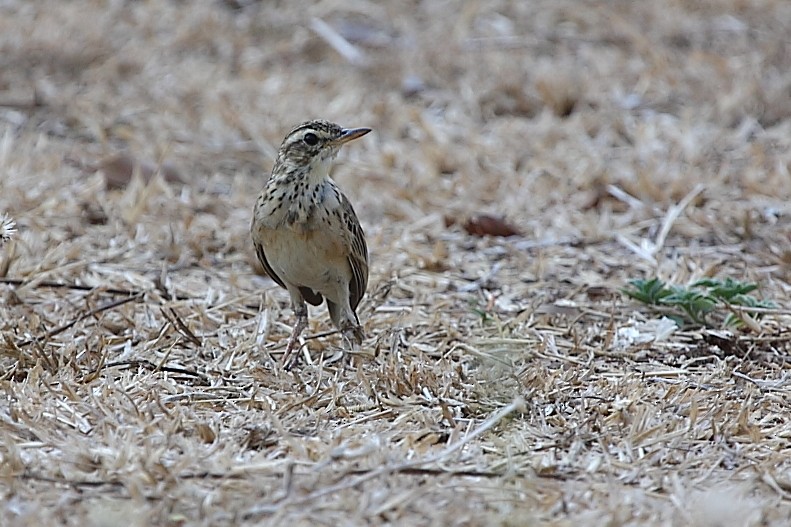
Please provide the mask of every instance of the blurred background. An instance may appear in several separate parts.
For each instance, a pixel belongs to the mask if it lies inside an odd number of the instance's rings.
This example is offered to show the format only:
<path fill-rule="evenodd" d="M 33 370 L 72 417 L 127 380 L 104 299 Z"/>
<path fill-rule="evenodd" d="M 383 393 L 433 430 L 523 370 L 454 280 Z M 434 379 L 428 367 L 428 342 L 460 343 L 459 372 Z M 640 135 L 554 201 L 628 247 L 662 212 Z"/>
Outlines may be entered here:
<path fill-rule="evenodd" d="M 708 189 L 695 202 L 714 201 L 707 210 L 717 218 L 699 218 L 690 235 L 713 242 L 729 242 L 788 210 L 791 97 L 791 5 L 777 1 L 639 2 L 625 1 L 320 1 L 94 1 L 52 2 L 4 0 L 0 5 L 0 120 L 6 143 L 5 162 L 20 149 L 36 149 L 19 171 L 5 171 L 2 208 L 17 216 L 42 202 L 42 192 L 66 208 L 72 186 L 103 167 L 111 187 L 125 186 L 124 166 L 141 165 L 149 172 L 160 168 L 170 183 L 204 190 L 231 185 L 249 199 L 211 204 L 245 208 L 227 228 L 231 237 L 246 237 L 247 208 L 269 171 L 280 140 L 298 122 L 317 117 L 374 128 L 377 133 L 349 150 L 335 176 L 352 196 L 362 218 L 375 231 L 396 223 L 462 223 L 470 214 L 485 212 L 505 217 L 530 237 L 606 238 L 656 213 L 652 207 L 679 201 L 699 183 Z M 112 216 L 107 200 L 92 192 L 77 199 L 94 214 Z"/>

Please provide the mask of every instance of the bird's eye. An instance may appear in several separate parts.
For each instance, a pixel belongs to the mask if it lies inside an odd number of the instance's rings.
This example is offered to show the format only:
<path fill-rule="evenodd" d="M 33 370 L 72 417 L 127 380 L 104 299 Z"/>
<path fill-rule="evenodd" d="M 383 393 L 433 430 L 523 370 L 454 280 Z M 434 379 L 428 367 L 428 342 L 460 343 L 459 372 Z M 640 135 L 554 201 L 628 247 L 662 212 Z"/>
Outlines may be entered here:
<path fill-rule="evenodd" d="M 303 142 L 309 146 L 314 146 L 318 144 L 318 138 L 314 133 L 310 132 L 307 132 L 303 137 Z"/>

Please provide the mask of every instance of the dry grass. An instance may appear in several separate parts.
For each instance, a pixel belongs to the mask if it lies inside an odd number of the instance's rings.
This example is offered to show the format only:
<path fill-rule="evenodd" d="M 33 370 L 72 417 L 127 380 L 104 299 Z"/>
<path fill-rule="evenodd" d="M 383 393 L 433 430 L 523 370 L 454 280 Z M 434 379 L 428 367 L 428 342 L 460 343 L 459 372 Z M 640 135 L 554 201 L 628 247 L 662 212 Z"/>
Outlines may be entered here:
<path fill-rule="evenodd" d="M 14 218 L 18 232 L 0 248 L 0 504 L 3 525 L 255 525 L 787 525 L 791 516 L 789 353 L 791 349 L 791 4 L 782 0 L 662 1 L 474 1 L 340 2 L 7 0 L 0 2 L 0 213 Z M 341 357 L 337 334 L 309 340 L 300 369 L 283 372 L 278 355 L 293 318 L 285 294 L 254 269 L 248 231 L 250 212 L 280 139 L 291 125 L 315 116 L 376 130 L 344 152 L 334 175 L 355 203 L 372 248 L 371 285 L 360 314 L 369 337 L 359 355 Z M 691 327 L 664 334 L 656 314 L 618 294 L 629 279 L 655 276 L 681 285 L 707 275 L 753 281 L 776 306 L 753 329 L 728 333 Z M 472 238 L 460 225 L 477 212 L 505 216 L 523 235 L 509 238 Z M 326 312 L 312 311 L 310 333 L 328 330 Z"/>

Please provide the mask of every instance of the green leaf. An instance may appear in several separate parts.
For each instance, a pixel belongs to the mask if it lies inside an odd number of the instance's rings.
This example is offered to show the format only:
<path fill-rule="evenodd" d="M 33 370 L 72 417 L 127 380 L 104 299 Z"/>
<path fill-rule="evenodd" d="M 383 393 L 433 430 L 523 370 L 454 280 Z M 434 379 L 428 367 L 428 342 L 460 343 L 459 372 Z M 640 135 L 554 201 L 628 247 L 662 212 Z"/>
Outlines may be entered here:
<path fill-rule="evenodd" d="M 728 277 L 723 280 L 713 278 L 701 279 L 688 286 L 667 285 L 657 277 L 649 280 L 640 279 L 630 280 L 627 287 L 621 291 L 631 298 L 649 305 L 660 305 L 678 311 L 678 316 L 672 313 L 666 314 L 672 318 L 705 326 L 711 325 L 707 319 L 711 316 L 724 321 L 725 326 L 740 326 L 745 325 L 738 315 L 727 312 L 727 304 L 735 306 L 774 308 L 775 304 L 769 301 L 762 300 L 748 294 L 758 288 L 758 284 L 738 281 Z M 761 313 L 753 314 L 754 318 L 760 318 Z"/>
<path fill-rule="evenodd" d="M 660 303 L 663 298 L 671 294 L 671 291 L 666 288 L 664 282 L 658 278 L 654 278 L 649 280 L 637 279 L 629 281 L 629 285 L 634 289 L 623 288 L 622 292 L 631 298 L 650 305 L 655 305 Z"/>
<path fill-rule="evenodd" d="M 693 283 L 691 287 L 706 287 L 710 289 L 709 293 L 715 297 L 730 301 L 734 296 L 746 294 L 753 291 L 758 288 L 757 284 L 737 281 L 727 277 L 724 281 L 708 278 L 709 279 L 703 279 Z"/>

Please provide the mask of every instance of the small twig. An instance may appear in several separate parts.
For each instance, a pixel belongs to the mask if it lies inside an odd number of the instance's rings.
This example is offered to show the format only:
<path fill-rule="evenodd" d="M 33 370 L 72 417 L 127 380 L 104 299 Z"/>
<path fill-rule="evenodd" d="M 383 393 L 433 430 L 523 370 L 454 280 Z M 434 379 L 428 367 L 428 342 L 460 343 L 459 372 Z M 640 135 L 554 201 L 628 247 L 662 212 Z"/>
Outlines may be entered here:
<path fill-rule="evenodd" d="M 300 400 L 285 406 L 276 412 L 277 416 L 288 415 L 295 408 L 302 406 L 308 406 L 315 401 L 328 394 L 332 391 L 330 387 L 326 387 L 320 391 L 306 397 Z"/>
<path fill-rule="evenodd" d="M 56 288 L 60 288 L 81 291 L 97 292 L 118 295 L 131 295 L 144 294 L 144 291 L 138 291 L 120 288 L 107 288 L 100 286 L 93 286 L 74 284 L 52 281 L 41 281 L 12 278 L 6 278 L 0 277 L 0 283 L 19 286 L 24 286 Z M 195 300 L 194 297 L 178 294 L 167 293 L 166 297 L 172 300 L 184 301 L 189 300 Z M 208 309 L 215 309 L 225 306 L 223 304 L 218 306 L 212 306 Z"/>
<path fill-rule="evenodd" d="M 634 209 L 638 209 L 642 208 L 646 205 L 641 201 L 616 185 L 611 184 L 606 187 L 607 191 L 610 195 Z"/>
<path fill-rule="evenodd" d="M 616 240 L 641 258 L 656 266 L 657 262 L 654 256 L 662 249 L 673 225 L 680 215 L 686 208 L 705 188 L 702 184 L 698 184 L 677 204 L 669 207 L 663 219 L 661 227 L 654 241 L 646 239 L 642 239 L 639 245 L 633 242 L 623 234 L 617 233 Z"/>
<path fill-rule="evenodd" d="M 57 371 L 57 369 L 48 355 L 44 349 L 41 341 L 36 340 L 31 343 L 33 343 L 34 355 L 38 356 L 40 360 L 42 360 L 47 368 L 49 372 L 53 373 Z"/>
<path fill-rule="evenodd" d="M 672 227 L 678 217 L 686 208 L 705 188 L 703 184 L 697 184 L 678 204 L 670 207 L 667 212 L 664 219 L 659 233 L 656 238 L 652 252 L 654 254 L 661 250 Z"/>
<path fill-rule="evenodd" d="M 535 249 L 539 249 L 565 246 L 580 247 L 587 246 L 589 242 L 582 239 L 570 237 L 564 238 L 545 238 L 537 240 L 531 239 L 516 241 L 508 245 L 515 251 L 525 251 Z"/>
<path fill-rule="evenodd" d="M 189 328 L 180 317 L 176 311 L 170 306 L 166 311 L 163 307 L 162 310 L 163 316 L 170 321 L 179 333 L 196 346 L 200 347 L 202 346 L 202 342 Z M 170 316 L 167 315 L 169 311 Z"/>
<path fill-rule="evenodd" d="M 28 471 L 16 477 L 20 479 L 31 480 L 62 485 L 66 485 L 77 488 L 82 487 L 99 487 L 104 486 L 123 487 L 127 486 L 123 482 L 119 481 L 72 480 L 63 478 L 54 478 L 38 475 Z"/>
<path fill-rule="evenodd" d="M 175 367 L 161 366 L 155 364 L 147 360 L 128 360 L 109 363 L 106 363 L 95 371 L 98 371 L 115 367 L 128 366 L 141 366 L 154 371 L 161 371 L 180 374 L 197 378 L 206 382 L 207 378 L 205 375 L 193 370 Z"/>
<path fill-rule="evenodd" d="M 91 291 L 104 292 L 109 294 L 126 295 L 130 295 L 141 294 L 141 292 L 118 288 L 107 288 L 75 284 L 64 283 L 52 281 L 43 281 L 34 283 L 35 287 L 62 288 L 81 291 Z M 11 278 L 0 278 L 0 283 L 19 286 L 23 286 L 31 283 L 30 280 Z"/>
<path fill-rule="evenodd" d="M 99 307 L 92 310 L 67 323 L 47 332 L 44 336 L 38 337 L 24 341 L 16 345 L 19 347 L 24 347 L 36 342 L 46 342 L 46 340 L 67 330 L 83 320 L 93 317 L 98 314 L 108 310 L 113 309 L 122 305 L 142 298 L 145 293 L 139 292 L 127 298 L 121 299 Z"/>
<path fill-rule="evenodd" d="M 742 342 L 755 343 L 786 343 L 791 341 L 791 334 L 784 334 L 773 336 L 766 336 L 760 335 L 756 336 L 746 335 L 742 335 L 738 337 L 738 341 Z"/>
<path fill-rule="evenodd" d="M 332 28 L 329 24 L 318 18 L 313 18 L 310 24 L 310 28 L 320 37 L 351 64 L 357 66 L 364 66 L 367 61 L 365 54 L 352 44 L 345 38 Z"/>
<path fill-rule="evenodd" d="M 784 391 L 787 384 L 787 379 L 784 374 L 781 379 L 770 381 L 753 378 L 743 373 L 734 370 L 730 373 L 735 377 L 740 378 L 753 384 L 763 391 Z"/>

